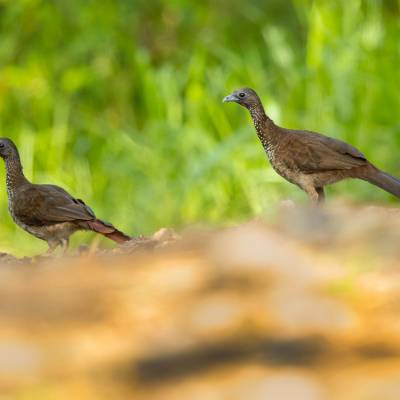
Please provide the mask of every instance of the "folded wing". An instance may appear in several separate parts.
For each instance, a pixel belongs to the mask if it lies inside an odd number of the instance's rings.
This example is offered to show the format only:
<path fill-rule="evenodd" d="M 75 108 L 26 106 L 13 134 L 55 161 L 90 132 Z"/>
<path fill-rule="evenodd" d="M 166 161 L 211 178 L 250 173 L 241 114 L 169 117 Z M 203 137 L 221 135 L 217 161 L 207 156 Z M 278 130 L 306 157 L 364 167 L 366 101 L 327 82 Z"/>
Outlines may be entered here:
<path fill-rule="evenodd" d="M 79 220 L 88 221 L 95 219 L 95 214 L 82 200 L 73 198 L 70 194 L 60 187 L 53 185 L 27 185 L 27 187 L 22 189 L 18 195 L 18 201 L 15 202 L 15 212 L 23 223 L 30 225 L 34 225 L 38 226 Z"/>
<path fill-rule="evenodd" d="M 309 173 L 340 170 L 348 170 L 369 164 L 366 157 L 358 150 L 352 146 L 342 141 L 321 135 L 313 132 L 305 131 L 300 131 L 290 136 L 290 153 L 296 167 L 301 171 L 305 173 Z"/>

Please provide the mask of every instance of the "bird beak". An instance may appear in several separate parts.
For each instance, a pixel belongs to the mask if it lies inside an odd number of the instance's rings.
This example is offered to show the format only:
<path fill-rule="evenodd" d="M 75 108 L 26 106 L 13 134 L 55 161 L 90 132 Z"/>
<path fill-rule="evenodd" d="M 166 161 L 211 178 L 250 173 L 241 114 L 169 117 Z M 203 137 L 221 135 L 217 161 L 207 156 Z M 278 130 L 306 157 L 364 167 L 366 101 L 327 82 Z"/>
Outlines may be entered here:
<path fill-rule="evenodd" d="M 230 94 L 232 95 L 229 95 L 225 97 L 224 96 L 223 102 L 237 102 L 239 100 L 237 96 L 234 94 Z"/>

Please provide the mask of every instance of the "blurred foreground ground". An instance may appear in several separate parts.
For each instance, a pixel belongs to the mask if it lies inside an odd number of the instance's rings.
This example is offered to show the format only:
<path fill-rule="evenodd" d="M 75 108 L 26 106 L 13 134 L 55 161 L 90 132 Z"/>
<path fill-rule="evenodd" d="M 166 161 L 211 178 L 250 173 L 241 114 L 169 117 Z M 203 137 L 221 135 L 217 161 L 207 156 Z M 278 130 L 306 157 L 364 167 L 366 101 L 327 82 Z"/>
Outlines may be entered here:
<path fill-rule="evenodd" d="M 0 271 L 0 399 L 62 399 L 241 400 L 277 399 L 282 400 L 399 400 L 400 395 L 400 211 L 395 209 L 334 207 L 322 210 L 298 209 L 284 205 L 279 215 L 269 222 L 253 221 L 238 227 L 215 231 L 186 231 L 179 236 L 164 230 L 154 237 L 111 252 L 90 252 L 86 255 L 33 262 L 14 262 L 11 256 L 3 255 Z"/>

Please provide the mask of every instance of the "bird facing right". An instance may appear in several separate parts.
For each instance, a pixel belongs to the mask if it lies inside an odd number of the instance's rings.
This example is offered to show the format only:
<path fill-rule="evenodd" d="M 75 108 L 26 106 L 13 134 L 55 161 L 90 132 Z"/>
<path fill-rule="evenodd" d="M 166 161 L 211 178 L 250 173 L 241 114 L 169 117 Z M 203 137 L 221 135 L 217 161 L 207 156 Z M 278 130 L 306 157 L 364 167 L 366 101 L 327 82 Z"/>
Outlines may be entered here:
<path fill-rule="evenodd" d="M 347 178 L 355 178 L 367 181 L 400 198 L 400 180 L 382 171 L 369 162 L 361 152 L 352 146 L 342 141 L 311 131 L 286 129 L 275 124 L 266 114 L 261 101 L 256 92 L 250 88 L 243 88 L 234 91 L 231 95 L 224 97 L 223 102 L 235 102 L 244 107 L 249 111 L 259 138 L 275 171 L 288 181 L 296 185 L 305 191 L 313 202 L 320 202 L 324 200 L 324 186 L 335 183 Z"/>

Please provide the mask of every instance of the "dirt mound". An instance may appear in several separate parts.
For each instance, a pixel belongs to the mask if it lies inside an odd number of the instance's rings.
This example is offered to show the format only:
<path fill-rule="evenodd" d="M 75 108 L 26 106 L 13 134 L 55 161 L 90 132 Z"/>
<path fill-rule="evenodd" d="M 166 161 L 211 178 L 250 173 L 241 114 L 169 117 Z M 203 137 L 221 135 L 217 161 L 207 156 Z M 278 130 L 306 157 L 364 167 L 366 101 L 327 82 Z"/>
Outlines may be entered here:
<path fill-rule="evenodd" d="M 17 260 L 8 255 L 0 255 L 0 392 L 10 398 L 105 399 L 113 398 L 158 399 L 308 399 L 400 399 L 400 327 L 398 315 L 400 300 L 400 216 L 397 210 L 370 208 L 299 209 L 286 206 L 272 221 L 253 221 L 237 227 L 218 230 L 184 232 L 179 235 L 166 229 L 149 238 L 140 238 L 112 251 L 86 251 L 81 254 L 63 258 Z"/>

